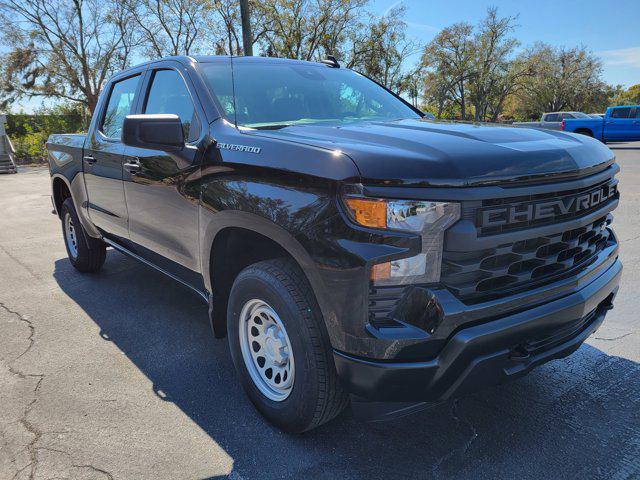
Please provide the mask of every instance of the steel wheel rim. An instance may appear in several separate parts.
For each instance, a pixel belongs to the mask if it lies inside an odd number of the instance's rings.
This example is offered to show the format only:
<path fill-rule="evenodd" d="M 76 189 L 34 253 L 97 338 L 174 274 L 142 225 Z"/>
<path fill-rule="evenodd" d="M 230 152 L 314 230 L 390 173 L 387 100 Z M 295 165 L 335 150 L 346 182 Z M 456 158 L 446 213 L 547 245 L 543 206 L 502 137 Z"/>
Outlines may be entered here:
<path fill-rule="evenodd" d="M 262 300 L 254 299 L 245 303 L 240 313 L 239 332 L 240 345 L 244 362 L 252 381 L 262 394 L 271 400 L 280 402 L 288 398 L 292 390 L 295 376 L 295 366 L 292 347 L 285 328 L 278 315 L 272 307 Z"/>
<path fill-rule="evenodd" d="M 74 259 L 78 257 L 77 237 L 77 233 L 72 219 L 69 213 L 66 212 L 64 222 L 65 237 L 67 246 L 71 255 Z"/>

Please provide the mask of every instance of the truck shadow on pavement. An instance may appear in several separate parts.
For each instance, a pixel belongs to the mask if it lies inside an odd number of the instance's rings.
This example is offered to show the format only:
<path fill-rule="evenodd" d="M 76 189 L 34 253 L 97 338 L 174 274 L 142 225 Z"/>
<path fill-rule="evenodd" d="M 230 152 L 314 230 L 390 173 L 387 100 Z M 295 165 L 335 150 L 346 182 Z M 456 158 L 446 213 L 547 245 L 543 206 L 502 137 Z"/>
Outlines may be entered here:
<path fill-rule="evenodd" d="M 302 436 L 285 435 L 264 422 L 246 398 L 236 380 L 226 341 L 213 339 L 207 319 L 206 306 L 196 294 L 158 273 L 110 250 L 103 271 L 98 275 L 77 274 L 66 258 L 56 261 L 54 276 L 62 290 L 99 326 L 102 339 L 113 343 L 151 380 L 155 394 L 178 407 L 234 459 L 233 479 L 310 478 L 537 478 L 637 478 L 640 474 L 640 365 L 623 358 L 608 355 L 586 344 L 570 358 L 544 365 L 523 379 L 444 404 L 428 411 L 388 423 L 358 423 L 348 411 L 329 424 Z"/>

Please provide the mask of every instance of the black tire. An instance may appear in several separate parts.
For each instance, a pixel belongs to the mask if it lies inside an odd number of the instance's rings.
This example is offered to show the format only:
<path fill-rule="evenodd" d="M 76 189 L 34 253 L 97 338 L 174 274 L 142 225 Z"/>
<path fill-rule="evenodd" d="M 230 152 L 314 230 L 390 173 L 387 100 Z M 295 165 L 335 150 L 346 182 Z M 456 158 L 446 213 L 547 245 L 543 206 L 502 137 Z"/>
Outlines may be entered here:
<path fill-rule="evenodd" d="M 61 212 L 61 219 L 63 236 L 69 259 L 73 266 L 79 271 L 85 273 L 94 273 L 99 271 L 105 261 L 106 255 L 106 245 L 102 240 L 91 237 L 84 230 L 81 224 L 72 199 L 68 198 L 63 201 Z M 66 225 L 67 217 L 69 217 L 74 230 L 75 248 L 76 254 L 74 255 L 74 246 L 69 244 L 70 240 L 67 234 Z"/>
<path fill-rule="evenodd" d="M 314 295 L 309 284 L 297 265 L 289 259 L 275 259 L 257 263 L 245 268 L 237 277 L 231 290 L 228 306 L 227 320 L 229 343 L 233 361 L 242 385 L 255 407 L 272 423 L 284 431 L 298 433 L 313 429 L 337 416 L 349 404 L 348 396 L 338 381 L 327 331 Z M 240 343 L 240 314 L 246 303 L 258 298 L 271 306 L 283 323 L 290 341 L 295 363 L 294 381 L 288 397 L 280 401 L 274 401 L 261 392 L 252 379 L 244 359 Z"/>

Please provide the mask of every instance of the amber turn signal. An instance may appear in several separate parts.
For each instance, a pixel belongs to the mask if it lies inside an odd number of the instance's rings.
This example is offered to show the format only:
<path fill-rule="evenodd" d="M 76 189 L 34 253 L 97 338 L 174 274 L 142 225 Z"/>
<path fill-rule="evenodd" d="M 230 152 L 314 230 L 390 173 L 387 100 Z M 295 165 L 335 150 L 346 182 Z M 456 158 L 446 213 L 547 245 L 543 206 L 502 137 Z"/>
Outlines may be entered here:
<path fill-rule="evenodd" d="M 353 219 L 359 224 L 367 227 L 380 228 L 387 228 L 387 206 L 386 201 L 374 199 L 351 198 L 347 198 L 344 200 L 346 205 L 349 209 Z"/>
<path fill-rule="evenodd" d="M 372 266 L 370 275 L 371 279 L 375 282 L 383 280 L 388 280 L 391 276 L 391 262 L 384 262 L 386 263 L 376 264 Z"/>

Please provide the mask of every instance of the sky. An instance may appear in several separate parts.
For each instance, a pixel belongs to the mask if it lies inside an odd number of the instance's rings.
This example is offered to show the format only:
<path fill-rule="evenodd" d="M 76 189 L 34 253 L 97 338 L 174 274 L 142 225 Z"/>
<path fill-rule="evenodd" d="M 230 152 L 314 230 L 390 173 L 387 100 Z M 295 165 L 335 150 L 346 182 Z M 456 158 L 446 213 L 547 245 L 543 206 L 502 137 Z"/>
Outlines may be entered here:
<path fill-rule="evenodd" d="M 460 21 L 476 24 L 485 16 L 488 7 L 495 6 L 501 16 L 518 16 L 514 35 L 522 44 L 521 49 L 542 40 L 552 45 L 572 47 L 582 45 L 587 47 L 603 60 L 603 78 L 607 83 L 628 87 L 640 83 L 640 0 L 495 0 L 491 1 L 473 0 L 373 0 L 372 11 L 377 15 L 382 15 L 395 6 L 404 5 L 407 9 L 405 19 L 408 25 L 407 33 L 415 40 L 425 44 L 443 28 Z"/>
<path fill-rule="evenodd" d="M 371 0 L 370 10 L 379 17 L 395 6 L 404 5 L 407 9 L 405 17 L 408 36 L 424 45 L 443 28 L 457 22 L 463 21 L 475 24 L 485 16 L 488 7 L 496 6 L 501 16 L 517 16 L 517 27 L 513 35 L 521 42 L 522 49 L 538 41 L 543 41 L 555 46 L 586 46 L 603 60 L 603 79 L 611 84 L 627 87 L 640 82 L 640 0 L 495 0 L 491 1 L 475 0 Z M 31 101 L 26 100 L 13 107 L 16 112 L 23 108 L 27 113 L 42 104 L 40 99 Z M 412 61 L 417 61 L 420 54 L 416 54 Z"/>

